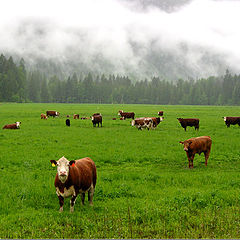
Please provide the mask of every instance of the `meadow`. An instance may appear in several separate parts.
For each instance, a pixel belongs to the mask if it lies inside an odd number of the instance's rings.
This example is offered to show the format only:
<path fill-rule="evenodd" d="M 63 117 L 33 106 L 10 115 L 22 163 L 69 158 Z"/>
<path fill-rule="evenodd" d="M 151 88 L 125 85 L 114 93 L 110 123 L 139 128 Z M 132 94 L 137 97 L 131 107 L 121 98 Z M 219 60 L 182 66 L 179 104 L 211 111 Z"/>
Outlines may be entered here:
<path fill-rule="evenodd" d="M 212 106 L 119 105 L 75 104 L 30 104 L 0 103 L 0 126 L 17 121 L 21 121 L 21 128 L 17 130 L 0 130 L 0 238 L 147 238 L 240 238 L 240 127 L 236 126 L 226 127 L 222 118 L 224 116 L 240 116 L 240 107 Z M 50 163 L 51 158 L 58 160 L 63 156 L 70 160 L 89 157 L 96 162 L 98 178 L 92 208 L 86 200 L 85 206 L 81 206 L 79 197 L 76 202 L 74 214 L 69 212 L 69 199 L 65 199 L 64 212 L 58 213 L 59 205 L 54 185 L 56 170 Z M 194 169 L 188 169 L 188 161 L 182 145 L 178 142 L 189 138 L 204 135 L 211 136 L 213 143 L 207 168 L 204 164 L 204 155 L 196 155 L 194 161 Z M 158 111 L 163 110 L 165 119 L 155 130 L 145 130 L 140 131 L 130 125 L 130 120 L 112 120 L 120 109 L 127 111 L 135 111 L 136 117 L 149 116 L 157 116 Z M 188 127 L 186 133 L 177 121 L 177 117 L 195 117 L 200 118 L 200 128 L 198 132 Z M 103 128 L 93 128 L 91 120 L 74 120 L 71 114 L 75 113 L 88 117 L 96 112 L 100 112 L 103 116 Z M 60 112 L 60 118 L 40 119 L 40 114 L 47 110 L 55 110 Z M 67 113 L 71 115 L 71 128 L 64 125 Z"/>

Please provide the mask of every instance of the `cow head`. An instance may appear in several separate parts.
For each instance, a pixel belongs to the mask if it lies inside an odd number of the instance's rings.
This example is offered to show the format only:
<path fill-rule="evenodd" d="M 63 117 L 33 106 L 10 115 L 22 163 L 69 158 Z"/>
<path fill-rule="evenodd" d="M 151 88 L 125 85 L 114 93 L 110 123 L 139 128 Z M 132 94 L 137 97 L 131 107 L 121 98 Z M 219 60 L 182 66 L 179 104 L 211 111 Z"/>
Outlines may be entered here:
<path fill-rule="evenodd" d="M 184 118 L 177 118 L 177 119 L 180 123 L 183 119 Z"/>
<path fill-rule="evenodd" d="M 15 121 L 17 128 L 21 128 L 20 127 L 21 122 L 16 122 Z"/>
<path fill-rule="evenodd" d="M 74 166 L 75 162 L 75 160 L 70 160 L 72 161 L 67 160 L 63 155 L 63 157 L 58 160 L 59 161 L 54 160 L 50 160 L 50 162 L 51 162 L 53 166 L 57 166 L 57 172 L 59 180 L 63 183 L 67 180 L 69 174 L 69 170 L 70 166 Z"/>
<path fill-rule="evenodd" d="M 227 118 L 228 117 L 223 117 L 223 118 L 226 123 Z"/>
<path fill-rule="evenodd" d="M 121 113 L 123 113 L 123 110 L 119 110 L 118 115 L 119 116 L 121 116 Z"/>
<path fill-rule="evenodd" d="M 188 140 L 184 141 L 180 141 L 179 143 L 184 145 L 184 151 L 188 152 L 190 150 L 190 146 L 192 142 L 191 140 Z"/>

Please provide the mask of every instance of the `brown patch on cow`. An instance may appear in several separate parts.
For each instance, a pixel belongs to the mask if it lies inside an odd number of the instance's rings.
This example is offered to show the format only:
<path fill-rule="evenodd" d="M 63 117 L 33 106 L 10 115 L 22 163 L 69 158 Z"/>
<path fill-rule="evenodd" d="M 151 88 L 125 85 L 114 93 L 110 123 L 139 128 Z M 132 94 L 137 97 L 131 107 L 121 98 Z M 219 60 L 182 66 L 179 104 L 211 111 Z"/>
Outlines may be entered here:
<path fill-rule="evenodd" d="M 205 166 L 207 166 L 207 164 L 210 153 L 212 142 L 211 137 L 209 136 L 200 136 L 202 137 L 197 137 L 188 139 L 184 141 L 182 141 L 178 142 L 184 145 L 184 151 L 186 151 L 189 163 L 189 168 L 193 168 L 193 161 L 196 153 L 200 154 L 199 155 L 203 152 L 205 156 Z"/>
<path fill-rule="evenodd" d="M 47 121 L 47 116 L 46 115 L 42 113 L 41 115 L 41 119 L 46 119 Z"/>

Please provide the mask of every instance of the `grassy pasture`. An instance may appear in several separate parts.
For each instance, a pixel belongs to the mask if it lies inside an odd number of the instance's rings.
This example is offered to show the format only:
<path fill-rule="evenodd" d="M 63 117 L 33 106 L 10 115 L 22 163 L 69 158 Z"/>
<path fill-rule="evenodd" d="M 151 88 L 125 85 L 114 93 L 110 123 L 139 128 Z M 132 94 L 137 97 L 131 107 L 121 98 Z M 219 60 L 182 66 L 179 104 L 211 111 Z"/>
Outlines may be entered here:
<path fill-rule="evenodd" d="M 240 116 L 240 107 L 188 106 L 125 105 L 63 104 L 2 104 L 0 106 L 0 126 L 17 121 L 22 121 L 21 130 L 0 130 L 0 183 L 0 238 L 240 238 L 240 128 L 236 126 L 226 127 L 221 116 Z M 76 203 L 74 213 L 69 212 L 69 199 L 65 199 L 64 213 L 58 213 L 59 205 L 53 184 L 56 173 L 56 169 L 51 166 L 49 159 L 58 159 L 63 156 L 70 160 L 90 156 L 97 165 L 98 177 L 94 199 L 94 206 L 90 207 L 86 201 L 85 207 L 80 205 L 80 196 Z M 210 135 L 213 141 L 212 149 L 207 168 L 204 164 L 204 155 L 196 155 L 194 161 L 194 169 L 189 170 L 187 158 L 182 145 L 177 142 L 191 137 Z M 149 116 L 157 116 L 158 110 L 163 110 L 165 119 L 155 130 L 149 131 L 145 130 L 140 131 L 130 126 L 130 121 L 111 120 L 121 108 L 126 111 L 135 111 L 136 117 Z M 101 112 L 103 116 L 103 128 L 93 128 L 90 120 L 73 120 L 72 114 L 76 113 L 87 117 L 96 112 Z M 200 128 L 198 132 L 188 127 L 186 133 L 177 121 L 176 117 L 200 117 Z M 60 118 L 41 120 L 39 115 L 47 110 L 55 110 L 61 113 Z M 71 114 L 71 127 L 65 127 L 66 114 Z"/>

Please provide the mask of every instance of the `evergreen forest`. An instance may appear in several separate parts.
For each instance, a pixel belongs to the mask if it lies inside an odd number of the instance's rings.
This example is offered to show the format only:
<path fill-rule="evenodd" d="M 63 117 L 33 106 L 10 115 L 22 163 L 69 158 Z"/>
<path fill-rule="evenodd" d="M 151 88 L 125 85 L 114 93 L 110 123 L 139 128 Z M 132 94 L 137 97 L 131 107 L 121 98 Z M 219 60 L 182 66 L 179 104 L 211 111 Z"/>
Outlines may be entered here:
<path fill-rule="evenodd" d="M 231 74 L 227 69 L 224 76 L 209 76 L 208 78 L 194 79 L 176 79 L 176 81 L 170 81 L 156 77 L 148 79 L 133 81 L 128 76 L 108 75 L 97 75 L 93 72 L 80 76 L 74 73 L 64 79 L 58 76 L 49 76 L 37 70 L 27 70 L 23 59 L 16 63 L 12 57 L 7 57 L 1 54 L 0 59 L 0 101 L 5 102 L 40 102 L 45 103 L 49 102 L 58 103 L 95 103 L 134 104 L 168 104 L 175 105 L 179 104 L 184 105 L 240 105 L 240 75 Z"/>

